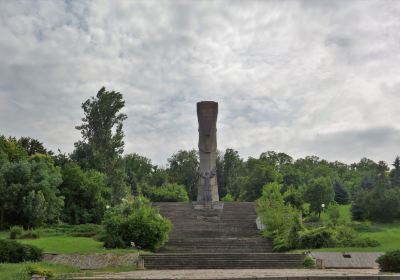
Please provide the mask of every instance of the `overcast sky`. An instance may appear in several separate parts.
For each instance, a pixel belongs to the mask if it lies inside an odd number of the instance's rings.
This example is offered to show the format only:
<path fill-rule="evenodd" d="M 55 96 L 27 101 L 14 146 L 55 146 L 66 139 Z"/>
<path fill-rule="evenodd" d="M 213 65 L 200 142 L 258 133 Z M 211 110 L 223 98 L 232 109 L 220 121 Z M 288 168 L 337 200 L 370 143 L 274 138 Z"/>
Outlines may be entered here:
<path fill-rule="evenodd" d="M 236 149 L 243 157 L 256 156 L 267 150 L 285 152 L 296 158 L 314 154 L 326 159 L 353 162 L 365 157 L 391 162 L 400 151 L 400 1 L 202 1 L 26 1 L 0 0 L 0 133 L 9 136 L 29 136 L 38 139 L 53 151 L 72 152 L 74 142 L 80 139 L 80 132 L 74 129 L 83 115 L 81 103 L 94 94 L 104 85 L 107 89 L 122 92 L 126 101 L 125 113 L 129 116 L 124 125 L 126 147 L 125 153 L 137 152 L 152 159 L 154 163 L 165 165 L 168 157 L 177 150 L 196 148 L 198 140 L 196 102 L 203 100 L 219 101 L 218 132 L 218 146 L 220 150 L 230 147 Z"/>

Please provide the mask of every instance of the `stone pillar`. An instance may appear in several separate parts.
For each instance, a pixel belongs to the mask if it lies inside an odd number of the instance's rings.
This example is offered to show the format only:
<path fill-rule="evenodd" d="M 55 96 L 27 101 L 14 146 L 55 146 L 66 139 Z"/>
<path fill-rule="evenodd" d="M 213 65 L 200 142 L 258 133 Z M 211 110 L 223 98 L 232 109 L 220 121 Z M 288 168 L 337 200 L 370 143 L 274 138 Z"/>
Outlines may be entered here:
<path fill-rule="evenodd" d="M 197 112 L 199 127 L 199 148 L 200 166 L 198 172 L 199 176 L 197 202 L 200 203 L 207 204 L 219 201 L 216 168 L 217 147 L 216 128 L 216 124 L 218 112 L 218 103 L 211 101 L 203 101 L 198 103 L 197 104 Z"/>

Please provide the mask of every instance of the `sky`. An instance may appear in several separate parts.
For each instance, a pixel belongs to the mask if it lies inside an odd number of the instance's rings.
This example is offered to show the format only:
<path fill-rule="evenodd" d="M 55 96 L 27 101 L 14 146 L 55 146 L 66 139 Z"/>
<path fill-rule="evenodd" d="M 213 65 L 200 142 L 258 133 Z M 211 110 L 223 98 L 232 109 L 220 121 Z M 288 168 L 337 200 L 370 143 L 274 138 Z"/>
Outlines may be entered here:
<path fill-rule="evenodd" d="M 258 157 L 261 152 L 272 150 L 286 153 L 296 158 L 313 155 L 330 160 L 351 163 L 366 157 L 391 163 L 400 152 L 400 1 L 354 1 L 342 0 L 294 1 L 148 1 L 59 1 L 22 1 L 0 0 L 0 134 L 19 137 L 28 136 L 38 139 L 53 151 L 72 152 L 74 142 L 81 140 L 80 132 L 74 128 L 80 124 L 83 116 L 82 103 L 102 87 L 121 92 L 126 102 L 124 112 L 129 118 L 124 122 L 125 142 L 125 153 L 138 153 L 150 158 L 155 164 L 166 165 L 168 157 L 178 150 L 197 148 L 198 140 L 196 103 L 205 99 L 219 102 L 218 129 L 218 149 L 234 148 L 243 158 Z"/>

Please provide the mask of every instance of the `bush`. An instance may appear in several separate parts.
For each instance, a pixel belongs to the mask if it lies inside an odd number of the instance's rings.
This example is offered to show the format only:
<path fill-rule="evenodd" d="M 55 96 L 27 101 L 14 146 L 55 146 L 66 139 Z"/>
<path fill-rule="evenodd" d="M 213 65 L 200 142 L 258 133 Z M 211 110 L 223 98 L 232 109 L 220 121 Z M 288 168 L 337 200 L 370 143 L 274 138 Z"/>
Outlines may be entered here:
<path fill-rule="evenodd" d="M 33 275 L 37 275 L 44 276 L 50 278 L 54 277 L 55 275 L 55 274 L 52 270 L 45 268 L 42 267 L 37 265 L 30 265 L 26 267 L 26 269 L 27 273 L 32 276 Z"/>
<path fill-rule="evenodd" d="M 35 230 L 27 230 L 29 231 L 24 231 L 19 237 L 19 239 L 35 239 L 40 238 L 40 234 L 39 231 Z"/>
<path fill-rule="evenodd" d="M 36 246 L 30 245 L 24 245 L 12 240 L 0 240 L 0 262 L 17 263 L 27 261 L 40 261 L 42 258 L 42 250 Z"/>
<path fill-rule="evenodd" d="M 334 229 L 335 233 L 336 247 L 375 247 L 380 245 L 378 241 L 373 240 L 367 237 L 363 237 L 357 232 L 352 228 L 347 226 L 339 226 Z"/>
<path fill-rule="evenodd" d="M 12 226 L 10 229 L 9 238 L 12 239 L 17 239 L 19 235 L 21 235 L 23 232 L 23 227 L 19 226 Z"/>
<path fill-rule="evenodd" d="M 306 248 L 311 249 L 318 248 L 335 247 L 334 233 L 332 230 L 326 227 L 320 227 L 311 230 L 305 231 L 300 234 L 300 248 Z"/>
<path fill-rule="evenodd" d="M 390 272 L 400 272 L 400 250 L 395 250 L 397 251 L 387 252 L 385 255 L 381 256 L 377 259 L 377 264 L 378 262 L 381 271 Z"/>
<path fill-rule="evenodd" d="M 152 250 L 156 249 L 163 245 L 168 238 L 168 235 L 172 227 L 171 222 L 167 219 L 162 217 L 157 210 L 151 207 L 146 199 L 142 197 L 135 197 L 137 198 L 125 202 L 107 211 L 105 217 L 104 223 L 105 227 L 105 235 L 103 239 L 106 248 L 125 248 L 130 247 L 132 242 L 138 247 Z"/>
<path fill-rule="evenodd" d="M 227 202 L 233 202 L 234 200 L 233 196 L 230 194 L 225 195 L 222 199 L 222 201 Z"/>
<path fill-rule="evenodd" d="M 313 258 L 309 256 L 306 256 L 303 262 L 303 267 L 306 268 L 315 268 L 315 262 Z"/>
<path fill-rule="evenodd" d="M 184 186 L 174 183 L 168 183 L 158 187 L 154 186 L 148 187 L 143 190 L 144 195 L 152 201 L 155 202 L 185 202 L 189 201 L 189 198 Z"/>

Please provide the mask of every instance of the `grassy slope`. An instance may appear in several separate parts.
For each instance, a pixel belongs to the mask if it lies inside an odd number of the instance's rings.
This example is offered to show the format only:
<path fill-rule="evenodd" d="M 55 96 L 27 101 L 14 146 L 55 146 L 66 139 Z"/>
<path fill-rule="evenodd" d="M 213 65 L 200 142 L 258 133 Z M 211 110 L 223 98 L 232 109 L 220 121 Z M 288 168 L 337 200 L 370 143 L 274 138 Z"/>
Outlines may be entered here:
<path fill-rule="evenodd" d="M 82 254 L 95 253 L 132 253 L 138 251 L 134 249 L 106 249 L 103 247 L 103 243 L 92 238 L 86 237 L 75 237 L 66 235 L 62 235 L 58 234 L 52 235 L 46 235 L 42 236 L 38 239 L 20 239 L 16 241 L 26 244 L 31 244 L 43 249 L 44 252 L 51 253 L 62 253 L 67 254 L 78 253 Z M 0 232 L 0 238 L 8 238 L 8 231 Z"/>
<path fill-rule="evenodd" d="M 339 252 L 385 252 L 393 250 L 400 249 L 400 222 L 389 224 L 383 224 L 373 223 L 371 226 L 371 230 L 367 232 L 359 232 L 364 236 L 376 240 L 380 242 L 380 246 L 376 247 L 357 248 L 353 247 L 335 248 L 313 249 L 311 251 Z M 352 221 L 351 220 L 350 205 L 346 205 L 344 206 L 340 206 L 341 219 L 343 219 L 348 222 Z M 328 219 L 325 213 L 321 215 L 322 219 Z"/>
<path fill-rule="evenodd" d="M 27 275 L 26 271 L 26 267 L 30 265 L 43 267 L 51 270 L 58 274 L 68 273 L 79 272 L 79 269 L 73 267 L 62 265 L 46 263 L 47 262 L 32 263 L 29 262 L 25 263 L 12 264 L 6 263 L 0 264 L 0 280 L 13 280 L 13 279 L 17 280 L 30 279 Z"/>

